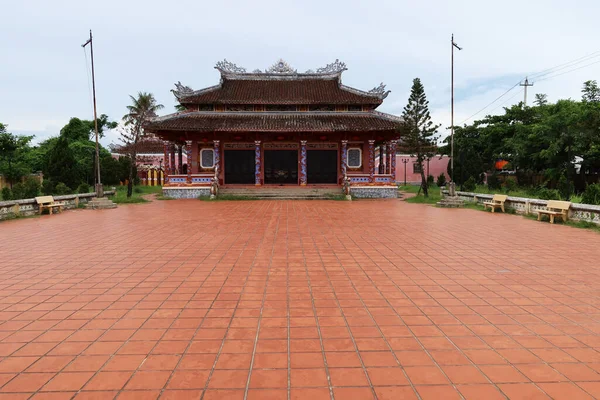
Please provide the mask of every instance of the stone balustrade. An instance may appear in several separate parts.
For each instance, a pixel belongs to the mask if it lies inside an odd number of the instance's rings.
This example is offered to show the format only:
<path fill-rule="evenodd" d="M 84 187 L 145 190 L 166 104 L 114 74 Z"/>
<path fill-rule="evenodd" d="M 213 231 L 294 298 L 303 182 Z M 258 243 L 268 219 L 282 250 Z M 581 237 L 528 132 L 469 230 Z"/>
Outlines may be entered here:
<path fill-rule="evenodd" d="M 547 204 L 547 200 L 531 198 L 516 197 L 508 196 L 506 203 L 504 208 L 511 209 L 520 214 L 531 214 L 540 209 L 545 209 Z M 573 203 L 570 208 L 569 213 L 569 219 L 580 221 L 585 221 L 600 224 L 600 206 L 594 205 Z M 463 200 L 473 202 L 481 203 L 492 200 L 494 194 L 486 194 L 456 191 L 456 195 Z M 448 196 L 448 190 L 442 190 L 443 196 Z"/>
<path fill-rule="evenodd" d="M 0 220 L 13 218 L 16 216 L 27 216 L 39 214 L 39 208 L 34 198 L 29 199 L 25 199 L 6 201 L 0 201 Z M 75 194 L 58 196 L 54 196 L 54 201 L 64 203 L 64 209 L 78 208 L 79 204 L 85 204 L 97 195 L 94 193 L 85 193 L 83 194 Z M 115 195 L 115 191 L 106 191 L 103 193 L 107 196 Z"/>

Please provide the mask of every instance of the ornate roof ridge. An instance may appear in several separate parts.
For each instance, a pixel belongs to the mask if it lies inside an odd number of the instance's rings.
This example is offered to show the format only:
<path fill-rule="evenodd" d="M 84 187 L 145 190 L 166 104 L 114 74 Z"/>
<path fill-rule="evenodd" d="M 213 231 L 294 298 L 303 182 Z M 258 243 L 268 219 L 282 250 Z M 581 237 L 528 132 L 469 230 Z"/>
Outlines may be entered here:
<path fill-rule="evenodd" d="M 154 122 L 158 122 L 166 120 L 197 115 L 218 116 L 229 116 L 233 115 L 240 116 L 251 116 L 255 117 L 268 116 L 285 116 L 283 115 L 296 116 L 300 115 L 303 116 L 325 115 L 338 116 L 352 116 L 377 117 L 402 122 L 402 118 L 394 115 L 374 110 L 370 110 L 366 111 L 200 111 L 178 112 L 152 118 L 148 120 L 149 123 Z"/>
<path fill-rule="evenodd" d="M 347 70 L 346 64 L 337 59 L 333 62 L 326 65 L 315 70 L 310 69 L 304 72 L 299 72 L 288 63 L 281 58 L 271 66 L 263 71 L 257 68 L 251 72 L 247 72 L 245 68 L 237 65 L 225 59 L 216 63 L 214 68 L 220 71 L 221 74 L 229 78 L 247 78 L 255 76 L 269 77 L 280 76 L 300 77 L 301 76 L 322 77 L 335 77 L 340 75 L 343 71 Z"/>
<path fill-rule="evenodd" d="M 340 89 L 348 91 L 356 94 L 361 95 L 376 97 L 383 100 L 388 96 L 391 91 L 389 90 L 385 90 L 386 85 L 382 82 L 380 85 L 368 91 L 365 91 L 348 86 L 340 84 Z"/>

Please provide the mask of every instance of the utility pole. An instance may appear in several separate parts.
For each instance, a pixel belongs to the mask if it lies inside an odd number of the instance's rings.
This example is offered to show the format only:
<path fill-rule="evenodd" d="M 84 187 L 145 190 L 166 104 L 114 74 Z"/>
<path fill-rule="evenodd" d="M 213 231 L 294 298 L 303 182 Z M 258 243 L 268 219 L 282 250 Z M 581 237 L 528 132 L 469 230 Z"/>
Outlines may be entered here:
<path fill-rule="evenodd" d="M 451 180 L 454 184 L 454 48 L 457 48 L 459 51 L 463 49 L 457 45 L 454 41 L 454 36 L 452 33 L 451 42 Z"/>
<path fill-rule="evenodd" d="M 100 167 L 99 150 L 99 142 L 98 125 L 96 103 L 95 80 L 94 66 L 93 43 L 92 32 L 90 29 L 90 34 L 89 38 L 82 46 L 84 49 L 89 43 L 91 54 L 91 70 L 92 76 L 93 98 L 94 117 L 95 139 L 95 152 L 96 186 L 95 184 L 96 195 L 98 198 L 103 197 L 103 189 L 101 181 Z"/>
<path fill-rule="evenodd" d="M 533 86 L 533 83 L 529 83 L 527 76 L 524 82 L 519 85 L 524 87 L 524 106 L 528 105 L 527 104 L 527 87 L 532 86 Z"/>

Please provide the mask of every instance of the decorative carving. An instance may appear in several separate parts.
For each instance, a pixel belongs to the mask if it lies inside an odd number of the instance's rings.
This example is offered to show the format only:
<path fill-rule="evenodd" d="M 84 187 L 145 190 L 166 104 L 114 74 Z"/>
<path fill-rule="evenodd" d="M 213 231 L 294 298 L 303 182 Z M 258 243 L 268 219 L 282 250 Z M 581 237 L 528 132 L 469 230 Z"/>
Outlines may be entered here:
<path fill-rule="evenodd" d="M 329 74 L 340 73 L 346 70 L 347 70 L 346 64 L 344 62 L 340 62 L 338 58 L 332 63 L 328 64 L 324 67 L 318 68 L 315 73 L 322 74 Z M 307 73 L 309 73 L 308 70 Z"/>
<path fill-rule="evenodd" d="M 301 165 L 300 172 L 300 184 L 304 187 L 307 183 L 307 141 L 305 140 L 301 140 L 300 143 L 300 149 L 301 147 L 300 156 L 300 167 Z"/>
<path fill-rule="evenodd" d="M 218 140 L 214 140 L 214 180 L 213 185 L 215 188 L 215 196 L 217 195 L 218 191 L 219 178 L 220 160 L 220 141 Z"/>
<path fill-rule="evenodd" d="M 255 141 L 255 185 L 260 187 L 261 183 L 261 151 L 260 144 L 261 146 L 261 141 Z"/>
<path fill-rule="evenodd" d="M 175 96 L 178 100 L 181 96 L 188 94 L 193 93 L 193 89 L 192 89 L 188 86 L 183 85 L 179 80 L 176 84 L 175 82 L 175 88 L 177 89 L 172 89 L 171 91 Z"/>
<path fill-rule="evenodd" d="M 274 149 L 282 150 L 283 149 L 294 150 L 298 149 L 298 143 L 276 143 L 278 142 L 272 143 L 268 142 L 263 144 L 263 148 L 271 150 Z"/>
<path fill-rule="evenodd" d="M 246 69 L 242 67 L 237 66 L 236 64 L 231 62 L 226 59 L 223 60 L 216 63 L 215 68 L 222 72 L 229 73 L 246 73 Z"/>
<path fill-rule="evenodd" d="M 375 87 L 368 92 L 368 93 L 376 95 L 381 98 L 385 99 L 391 91 L 386 91 L 385 88 L 386 86 L 382 81 L 379 86 Z"/>
<path fill-rule="evenodd" d="M 298 72 L 286 62 L 282 59 L 279 59 L 279 60 L 264 72 L 269 73 L 290 74 L 295 74 Z"/>
<path fill-rule="evenodd" d="M 192 156 L 192 141 L 190 140 L 186 140 L 185 142 L 187 162 L 187 181 L 188 183 L 192 183 L 192 167 L 193 163 Z"/>
<path fill-rule="evenodd" d="M 344 180 L 344 184 L 347 177 L 347 147 L 348 141 L 346 140 L 342 140 L 341 143 L 341 170 L 342 176 Z"/>
<path fill-rule="evenodd" d="M 252 71 L 252 73 L 257 74 L 263 73 L 262 72 L 262 70 L 258 69 L 256 69 Z"/>
<path fill-rule="evenodd" d="M 370 181 L 372 182 L 376 181 L 374 180 L 375 170 L 375 157 L 374 140 L 369 140 L 368 142 L 369 154 L 369 169 Z"/>

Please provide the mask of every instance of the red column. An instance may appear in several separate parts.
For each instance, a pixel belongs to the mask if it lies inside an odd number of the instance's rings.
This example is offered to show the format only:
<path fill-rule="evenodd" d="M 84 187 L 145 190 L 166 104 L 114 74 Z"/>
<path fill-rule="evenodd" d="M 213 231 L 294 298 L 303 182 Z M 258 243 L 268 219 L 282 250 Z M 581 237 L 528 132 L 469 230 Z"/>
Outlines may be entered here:
<path fill-rule="evenodd" d="M 170 148 L 168 141 L 164 141 L 163 143 L 164 151 L 164 160 L 163 158 L 164 166 L 164 183 L 162 184 L 168 184 L 168 182 L 170 171 L 170 165 L 169 161 L 170 159 L 169 150 L 169 146 Z"/>
<path fill-rule="evenodd" d="M 176 170 L 175 161 L 176 160 L 175 155 L 175 144 L 171 144 L 170 147 L 170 173 L 172 174 L 176 174 Z"/>
<path fill-rule="evenodd" d="M 301 146 L 300 151 L 300 185 L 302 186 L 306 186 L 307 184 L 307 150 L 306 146 L 307 142 L 306 140 L 301 140 L 300 143 Z"/>
<path fill-rule="evenodd" d="M 392 181 L 394 184 L 396 177 L 396 155 L 397 141 L 392 139 L 391 144 L 391 169 Z"/>
<path fill-rule="evenodd" d="M 387 160 L 386 165 L 386 174 L 391 174 L 391 169 L 392 165 L 391 164 L 392 160 L 391 153 L 392 153 L 391 148 L 392 147 L 391 142 L 387 142 L 386 146 L 387 148 L 386 156 Z"/>
<path fill-rule="evenodd" d="M 260 187 L 261 183 L 261 148 L 260 143 L 261 145 L 261 141 L 255 141 L 255 185 Z"/>
<path fill-rule="evenodd" d="M 186 140 L 186 146 L 187 166 L 187 181 L 190 185 L 192 182 L 192 167 L 193 163 L 192 156 L 192 141 L 190 140 Z"/>
<path fill-rule="evenodd" d="M 369 168 L 370 182 L 374 183 L 375 179 L 375 155 L 374 140 L 369 140 L 368 142 L 369 156 Z"/>

